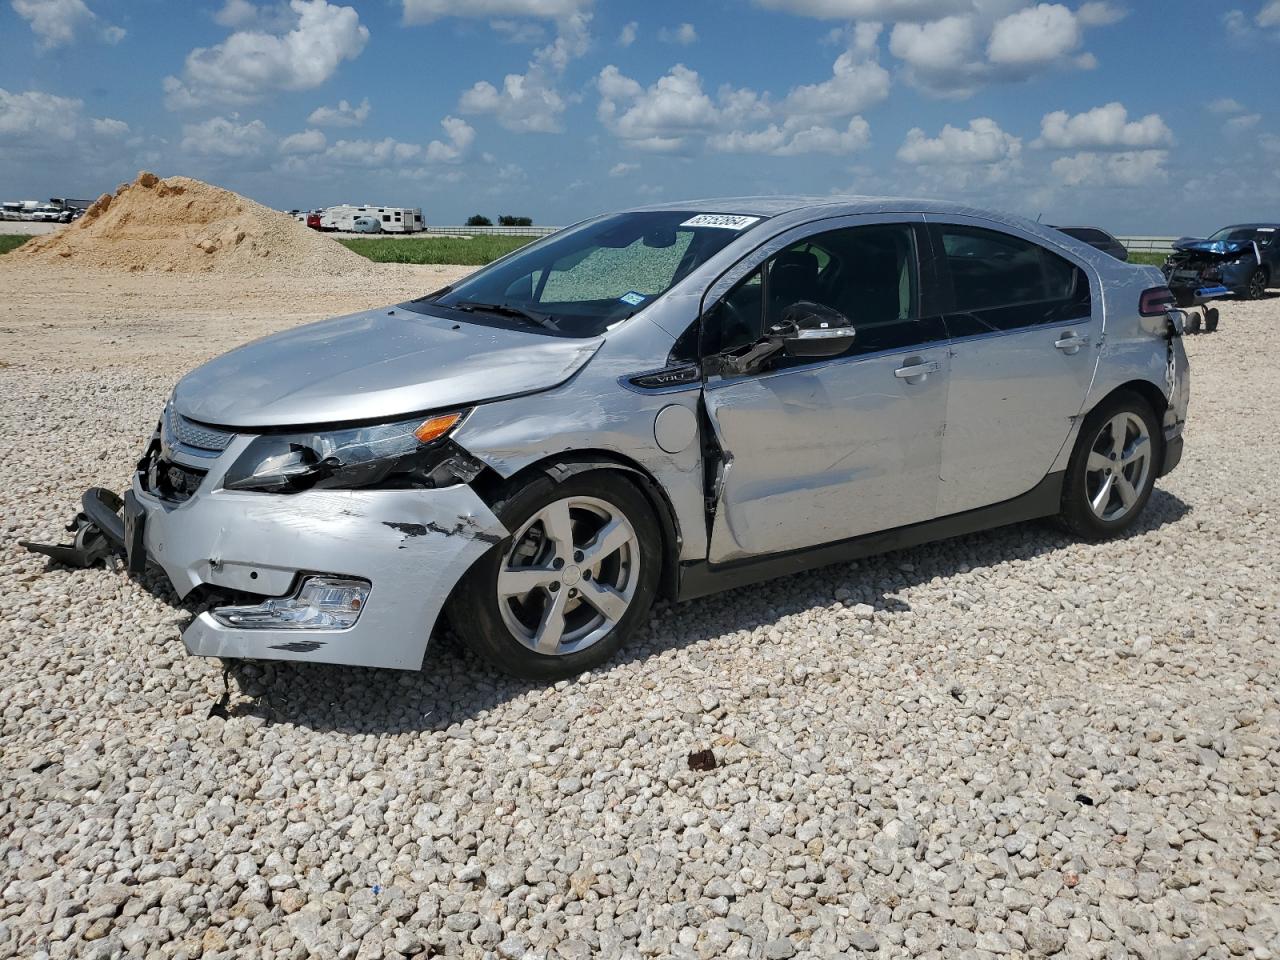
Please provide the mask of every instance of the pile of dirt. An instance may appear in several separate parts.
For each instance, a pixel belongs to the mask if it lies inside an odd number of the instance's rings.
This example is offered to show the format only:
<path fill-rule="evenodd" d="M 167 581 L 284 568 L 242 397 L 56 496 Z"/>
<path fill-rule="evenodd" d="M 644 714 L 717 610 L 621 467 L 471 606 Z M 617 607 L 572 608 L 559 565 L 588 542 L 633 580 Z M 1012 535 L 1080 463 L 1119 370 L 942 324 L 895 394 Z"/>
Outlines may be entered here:
<path fill-rule="evenodd" d="M 54 233 L 27 242 L 9 255 L 15 259 L 129 271 L 195 272 L 253 276 L 282 271 L 304 275 L 366 273 L 372 264 L 330 239 L 322 236 L 286 214 L 266 207 L 235 193 L 188 177 L 161 178 L 144 171 L 131 183 L 122 185 L 114 195 L 102 194 L 80 220 Z"/>

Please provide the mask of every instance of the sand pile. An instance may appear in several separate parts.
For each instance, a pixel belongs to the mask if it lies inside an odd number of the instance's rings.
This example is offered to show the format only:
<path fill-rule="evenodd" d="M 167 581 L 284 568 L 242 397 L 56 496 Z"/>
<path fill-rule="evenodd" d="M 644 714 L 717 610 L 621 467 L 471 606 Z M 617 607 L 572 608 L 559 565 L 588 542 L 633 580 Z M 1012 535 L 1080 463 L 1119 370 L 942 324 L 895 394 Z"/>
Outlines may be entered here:
<path fill-rule="evenodd" d="M 210 272 L 232 275 L 253 275 L 281 271 L 311 274 L 341 274 L 369 271 L 370 262 L 288 216 L 232 192 L 186 177 L 161 178 L 143 171 L 135 181 L 99 198 L 81 219 L 62 230 L 27 242 L 8 256 L 27 260 L 131 271 Z"/>

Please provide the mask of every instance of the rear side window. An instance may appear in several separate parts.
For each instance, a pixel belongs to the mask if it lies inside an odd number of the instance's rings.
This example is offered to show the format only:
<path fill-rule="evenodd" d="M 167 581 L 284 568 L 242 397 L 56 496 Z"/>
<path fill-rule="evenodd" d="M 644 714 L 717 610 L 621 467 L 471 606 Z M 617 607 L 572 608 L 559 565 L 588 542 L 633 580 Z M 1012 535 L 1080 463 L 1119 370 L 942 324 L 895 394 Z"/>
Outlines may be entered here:
<path fill-rule="evenodd" d="M 1046 248 L 1022 238 L 992 230 L 956 225 L 941 225 L 935 228 L 935 242 L 941 246 L 953 297 L 948 323 L 953 337 L 1087 318 L 1091 309 L 1088 280 L 1081 268 Z"/>

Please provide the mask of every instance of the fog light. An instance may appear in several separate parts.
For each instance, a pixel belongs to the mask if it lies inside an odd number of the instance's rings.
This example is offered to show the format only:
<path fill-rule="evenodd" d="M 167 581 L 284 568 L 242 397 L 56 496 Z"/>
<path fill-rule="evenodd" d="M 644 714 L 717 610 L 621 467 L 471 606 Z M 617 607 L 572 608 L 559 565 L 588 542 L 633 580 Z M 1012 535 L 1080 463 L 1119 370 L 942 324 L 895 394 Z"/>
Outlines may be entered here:
<path fill-rule="evenodd" d="M 341 630 L 354 626 L 366 601 L 371 587 L 367 581 L 344 578 L 314 576 L 305 578 L 293 596 L 285 598 L 270 598 L 258 605 L 228 606 L 211 610 L 212 616 L 223 625 L 242 629 Z"/>

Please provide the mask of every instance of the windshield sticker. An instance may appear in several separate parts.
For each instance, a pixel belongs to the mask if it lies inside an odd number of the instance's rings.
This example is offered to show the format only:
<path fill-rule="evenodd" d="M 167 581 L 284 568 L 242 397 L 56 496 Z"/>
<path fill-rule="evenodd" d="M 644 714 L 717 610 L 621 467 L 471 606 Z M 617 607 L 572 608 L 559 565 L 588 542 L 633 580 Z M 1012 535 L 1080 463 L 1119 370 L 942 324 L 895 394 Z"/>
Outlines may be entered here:
<path fill-rule="evenodd" d="M 620 297 L 619 300 L 631 306 L 636 306 L 644 302 L 646 298 L 643 294 L 634 291 L 630 291 Z"/>
<path fill-rule="evenodd" d="M 1256 229 L 1261 233 L 1265 233 L 1276 232 L 1277 228 L 1273 227 L 1262 227 Z"/>
<path fill-rule="evenodd" d="M 761 218 L 753 216 L 714 214 L 699 214 L 680 224 L 680 227 L 708 227 L 726 229 L 738 231 L 746 228 L 758 222 Z"/>

